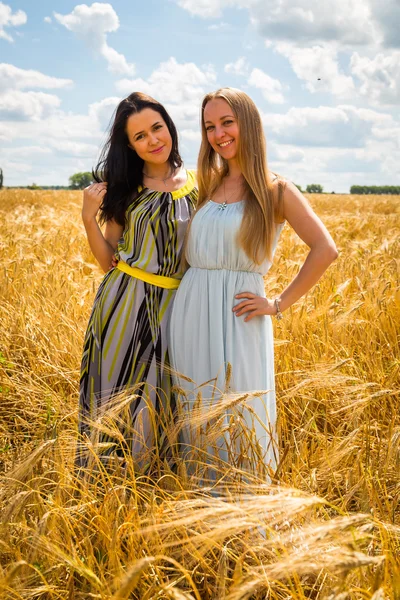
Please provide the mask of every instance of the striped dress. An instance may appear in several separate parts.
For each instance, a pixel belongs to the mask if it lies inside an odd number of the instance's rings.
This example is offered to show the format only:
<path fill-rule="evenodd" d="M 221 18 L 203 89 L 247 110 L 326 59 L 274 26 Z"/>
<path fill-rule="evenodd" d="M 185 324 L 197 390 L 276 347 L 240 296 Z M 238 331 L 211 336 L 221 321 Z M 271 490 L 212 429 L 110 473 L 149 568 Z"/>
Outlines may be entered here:
<path fill-rule="evenodd" d="M 97 292 L 85 337 L 81 369 L 79 415 L 79 432 L 92 437 L 97 428 L 92 425 L 113 403 L 113 399 L 122 392 L 132 391 L 135 397 L 128 401 L 124 419 L 125 433 L 129 431 L 125 438 L 131 453 L 138 456 L 154 443 L 154 425 L 148 407 L 148 402 L 158 414 L 168 402 L 171 379 L 167 340 L 167 330 L 173 301 L 176 291 L 162 288 L 146 283 L 114 268 L 105 275 Z M 186 186 L 172 192 L 159 192 L 144 188 L 139 188 L 139 194 L 128 208 L 126 216 L 126 226 L 117 248 L 117 257 L 129 265 L 157 275 L 180 278 L 180 262 L 183 243 L 188 223 L 197 201 L 194 173 L 188 170 Z M 87 463 L 87 456 L 78 448 L 77 463 L 83 466 Z M 100 442 L 114 442 L 104 427 L 100 434 Z M 114 453 L 114 443 L 103 443 L 105 455 Z"/>

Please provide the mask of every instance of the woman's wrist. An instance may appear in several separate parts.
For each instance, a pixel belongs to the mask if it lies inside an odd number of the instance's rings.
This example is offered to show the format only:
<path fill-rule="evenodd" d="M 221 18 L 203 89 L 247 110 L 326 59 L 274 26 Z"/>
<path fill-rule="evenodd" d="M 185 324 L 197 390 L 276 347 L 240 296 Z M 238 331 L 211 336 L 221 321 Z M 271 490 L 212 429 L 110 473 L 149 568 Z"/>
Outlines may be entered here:
<path fill-rule="evenodd" d="M 82 219 L 83 223 L 86 228 L 91 227 L 95 225 L 97 226 L 98 225 L 96 217 L 96 215 L 90 214 L 88 215 L 83 212 L 82 213 Z"/>
<path fill-rule="evenodd" d="M 273 301 L 275 310 L 275 317 L 279 320 L 283 318 L 283 316 L 281 306 L 281 299 L 278 295 L 278 297 L 275 297 Z"/>

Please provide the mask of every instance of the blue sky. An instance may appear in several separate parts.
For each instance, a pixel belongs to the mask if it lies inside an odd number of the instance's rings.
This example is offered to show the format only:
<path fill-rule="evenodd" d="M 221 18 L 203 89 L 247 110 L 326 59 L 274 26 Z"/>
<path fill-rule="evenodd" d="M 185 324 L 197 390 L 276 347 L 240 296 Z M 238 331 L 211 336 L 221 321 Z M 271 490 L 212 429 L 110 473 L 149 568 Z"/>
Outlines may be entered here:
<path fill-rule="evenodd" d="M 195 167 L 199 142 L 199 108 L 202 97 L 206 92 L 228 85 L 246 90 L 257 103 L 264 122 L 270 168 L 301 184 L 321 183 L 326 191 L 347 192 L 352 184 L 399 184 L 400 144 L 400 38 L 397 25 L 400 21 L 399 0 L 385 0 L 384 6 L 376 0 L 241 0 L 118 0 L 81 4 L 67 0 L 16 1 L 0 2 L 0 166 L 4 170 L 5 185 L 52 184 L 67 185 L 69 176 L 78 171 L 91 169 L 105 136 L 107 125 L 118 100 L 136 90 L 145 91 L 164 103 L 178 125 L 182 153 L 187 167 Z"/>

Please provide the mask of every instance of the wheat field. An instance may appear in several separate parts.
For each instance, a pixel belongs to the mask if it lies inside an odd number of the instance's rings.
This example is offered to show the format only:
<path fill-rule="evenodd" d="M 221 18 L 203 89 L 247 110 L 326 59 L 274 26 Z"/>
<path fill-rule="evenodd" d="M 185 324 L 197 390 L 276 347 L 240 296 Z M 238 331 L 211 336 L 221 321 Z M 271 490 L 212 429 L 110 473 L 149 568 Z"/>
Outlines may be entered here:
<path fill-rule="evenodd" d="M 271 482 L 256 476 L 226 488 L 225 495 L 214 495 L 198 487 L 182 460 L 174 470 L 153 452 L 151 469 L 140 471 L 128 458 L 123 468 L 103 469 L 93 453 L 94 476 L 81 478 L 74 469 L 79 369 L 83 336 L 94 295 L 102 276 L 90 253 L 80 218 L 81 193 L 73 191 L 0 190 L 0 245 L 3 257 L 0 279 L 0 457 L 3 473 L 1 482 L 0 599 L 77 600 L 157 599 L 194 600 L 295 599 L 400 599 L 400 460 L 399 345 L 400 301 L 399 279 L 400 197 L 390 196 L 312 195 L 309 200 L 328 227 L 341 253 L 315 289 L 288 311 L 281 322 L 274 322 L 280 464 Z M 280 291 L 297 271 L 307 251 L 303 243 L 286 226 L 265 288 L 270 296 Z"/>

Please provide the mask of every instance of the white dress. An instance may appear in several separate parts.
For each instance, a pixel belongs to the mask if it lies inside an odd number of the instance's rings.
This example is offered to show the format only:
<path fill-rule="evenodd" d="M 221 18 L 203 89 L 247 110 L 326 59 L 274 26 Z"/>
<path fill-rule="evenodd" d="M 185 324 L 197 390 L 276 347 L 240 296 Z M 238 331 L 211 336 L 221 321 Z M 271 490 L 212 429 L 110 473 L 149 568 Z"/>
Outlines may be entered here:
<path fill-rule="evenodd" d="M 187 393 L 186 412 L 188 419 L 196 406 L 196 396 L 200 390 L 210 416 L 217 402 L 232 404 L 232 393 L 263 391 L 268 393 L 250 396 L 233 408 L 226 408 L 224 419 L 217 424 L 225 430 L 217 442 L 219 458 L 243 469 L 260 471 L 260 463 L 271 469 L 276 468 L 277 450 L 275 429 L 276 421 L 276 407 L 274 383 L 274 362 L 272 322 L 270 316 L 259 316 L 245 323 L 245 315 L 237 317 L 231 308 L 243 300 L 234 297 L 241 292 L 251 292 L 265 297 L 264 277 L 272 264 L 268 260 L 257 266 L 237 244 L 237 236 L 243 216 L 244 200 L 223 206 L 210 200 L 195 215 L 190 226 L 186 254 L 189 267 L 177 291 L 171 315 L 169 339 L 171 365 L 177 371 L 193 381 L 175 375 L 175 383 Z M 199 443 L 198 434 L 199 428 L 193 427 L 191 436 L 188 428 L 183 436 L 183 443 L 192 447 Z M 225 381 L 228 362 L 233 369 L 228 394 L 221 394 L 226 388 Z M 277 225 L 273 248 L 274 253 L 283 224 Z M 250 432 L 257 445 L 256 453 L 246 441 Z M 242 418 L 242 433 L 237 436 L 238 410 Z M 254 458 L 257 467 L 250 467 Z M 215 457 L 215 451 L 208 449 Z M 232 441 L 236 449 L 232 450 Z"/>

